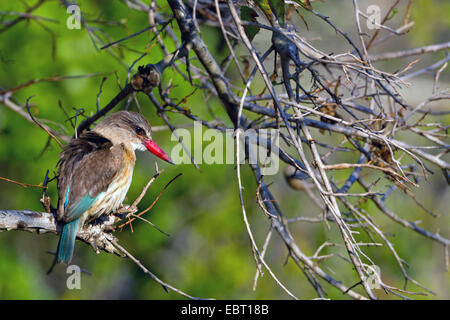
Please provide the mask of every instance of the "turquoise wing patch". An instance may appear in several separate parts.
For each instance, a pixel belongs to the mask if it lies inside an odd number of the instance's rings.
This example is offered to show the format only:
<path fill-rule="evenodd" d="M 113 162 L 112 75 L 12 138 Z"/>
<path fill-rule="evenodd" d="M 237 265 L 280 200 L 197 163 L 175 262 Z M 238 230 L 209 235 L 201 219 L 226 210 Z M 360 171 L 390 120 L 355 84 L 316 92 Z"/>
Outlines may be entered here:
<path fill-rule="evenodd" d="M 70 186 L 69 186 L 66 193 L 66 198 L 64 204 L 64 208 L 65 210 L 67 206 L 69 201 L 69 196 Z"/>
<path fill-rule="evenodd" d="M 98 196 L 92 197 L 90 195 L 86 195 L 70 208 L 68 213 L 67 216 L 70 220 L 73 220 L 79 218 L 83 213 L 89 209 L 100 194 L 96 195 Z M 66 200 L 67 202 L 67 197 Z"/>

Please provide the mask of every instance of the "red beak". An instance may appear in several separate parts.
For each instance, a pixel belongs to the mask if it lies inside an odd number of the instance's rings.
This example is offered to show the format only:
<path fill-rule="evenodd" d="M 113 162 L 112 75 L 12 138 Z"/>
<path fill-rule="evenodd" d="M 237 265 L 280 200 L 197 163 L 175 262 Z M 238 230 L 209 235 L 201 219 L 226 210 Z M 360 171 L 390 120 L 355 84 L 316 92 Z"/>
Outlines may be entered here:
<path fill-rule="evenodd" d="M 148 139 L 142 138 L 142 140 L 144 143 L 148 151 L 149 151 L 161 159 L 168 162 L 173 165 L 175 164 L 165 152 L 152 140 Z"/>

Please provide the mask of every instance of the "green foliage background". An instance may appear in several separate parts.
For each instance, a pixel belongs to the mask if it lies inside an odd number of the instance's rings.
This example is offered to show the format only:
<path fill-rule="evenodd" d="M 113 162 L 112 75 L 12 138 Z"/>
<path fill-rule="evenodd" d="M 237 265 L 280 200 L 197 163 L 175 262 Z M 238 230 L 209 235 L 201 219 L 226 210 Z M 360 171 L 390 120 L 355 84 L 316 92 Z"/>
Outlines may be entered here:
<path fill-rule="evenodd" d="M 117 234 L 122 244 L 163 280 L 194 296 L 237 299 L 288 298 L 267 273 L 259 281 L 257 291 L 252 291 L 255 267 L 239 204 L 234 165 L 202 165 L 199 172 L 191 165 L 170 166 L 159 162 L 165 171 L 152 186 L 139 207 L 146 208 L 167 182 L 179 172 L 184 174 L 170 186 L 146 217 L 172 236 L 167 237 L 142 222 L 134 223 L 133 232 L 128 228 Z M 59 265 L 52 275 L 45 275 L 53 257 L 45 252 L 56 249 L 57 237 L 13 231 L 0 233 L 0 299 L 88 299 L 99 298 L 180 299 L 179 295 L 166 292 L 128 260 L 103 253 L 97 255 L 86 245 L 77 242 L 74 261 L 93 275 L 82 275 L 81 290 L 67 290 L 65 268 Z M 54 19 L 59 23 L 41 21 L 51 33 L 34 21 L 20 23 L 0 35 L 0 87 L 10 88 L 31 80 L 59 75 L 81 75 L 95 73 L 108 73 L 100 99 L 100 106 L 104 106 L 118 91 L 118 79 L 123 86 L 128 70 L 106 51 L 95 49 L 85 29 L 73 30 L 66 28 L 67 12 L 57 1 L 49 1 L 33 14 Z M 33 184 L 41 183 L 47 169 L 54 172 L 59 148 L 53 141 L 42 155 L 48 135 L 0 103 L 0 176 Z M 15 93 L 14 98 L 22 104 L 33 94 L 31 102 L 34 115 L 63 125 L 70 135 L 71 127 L 58 105 L 59 100 L 70 115 L 82 106 L 89 114 L 96 111 L 96 98 L 103 75 L 93 77 L 35 84 Z M 394 235 L 392 239 L 401 257 L 408 261 L 410 275 L 436 291 L 439 298 L 449 298 L 450 275 L 445 270 L 443 247 L 414 233 L 403 229 L 377 212 L 371 205 L 367 205 L 378 223 Z M 438 221 L 427 215 L 399 191 L 395 192 L 387 205 L 409 220 L 422 220 L 422 226 L 433 230 L 440 229 L 443 235 L 449 235 L 448 200 L 449 190 L 438 171 L 429 184 L 425 182 L 418 198 L 432 210 L 438 211 L 443 215 Z M 416 23 L 412 33 L 401 40 L 405 48 L 448 40 L 450 8 L 446 1 L 424 1 L 415 1 L 412 18 Z M 106 30 L 114 41 L 138 31 L 149 24 L 146 14 L 130 10 L 120 1 L 79 1 L 82 10 L 92 19 L 119 21 L 120 25 L 92 24 Z M 267 260 L 282 282 L 300 298 L 315 298 L 314 292 L 300 270 L 290 261 L 284 266 L 288 251 L 275 234 L 270 245 Z M 280 174 L 269 179 L 273 184 L 272 188 L 287 216 L 316 216 L 318 211 L 304 194 L 289 190 Z M 291 226 L 291 231 L 300 247 L 310 256 L 323 241 L 340 241 L 334 226 L 299 223 Z M 0 181 L 0 208 L 42 210 L 39 200 L 41 189 L 23 187 Z M 252 173 L 242 165 L 246 208 L 258 242 L 262 246 L 269 224 L 255 203 L 255 185 Z M 147 154 L 139 154 L 133 181 L 127 200 L 133 201 L 154 172 L 154 156 Z M 381 267 L 384 280 L 402 286 L 401 273 L 387 249 L 367 249 Z M 314 7 L 338 21 L 353 20 L 353 11 L 336 10 L 344 1 L 313 2 Z M 348 285 L 356 282 L 355 274 L 343 260 L 333 257 L 324 264 L 336 271 L 336 277 Z M 171 78 L 175 86 L 171 92 L 171 98 L 180 99 L 192 93 L 192 88 L 177 74 L 168 69 L 164 74 L 165 84 Z M 203 28 L 202 33 L 219 61 L 228 54 L 214 28 Z M 199 90 L 183 104 L 201 117 L 209 118 L 203 94 Z M 153 126 L 164 124 L 148 100 L 138 95 L 143 112 Z M 147 32 L 124 43 L 126 47 L 143 52 L 153 34 Z M 155 132 L 155 140 L 169 152 L 176 142 L 170 140 L 170 131 Z M 322 26 L 315 27 L 313 16 L 305 15 L 311 30 L 304 33 L 313 35 L 328 32 L 331 39 L 336 36 Z M 21 2 L 1 0 L 0 11 L 24 11 Z M 141 64 L 157 62 L 164 56 L 156 45 Z M 122 49 L 120 59 L 129 65 L 139 56 L 138 52 Z M 219 103 L 213 99 L 210 106 L 217 115 L 227 118 Z M 346 299 L 338 290 L 326 286 L 330 298 Z M 56 183 L 51 183 L 48 192 L 56 205 Z M 170 115 L 174 124 L 187 123 L 182 116 Z M 263 32 L 254 39 L 260 45 L 269 39 Z M 386 48 L 390 51 L 402 48 L 395 43 L 389 43 Z M 329 248 L 322 253 L 341 252 L 339 248 Z M 391 298 L 380 291 L 376 291 L 381 298 Z M 165 1 L 157 2 L 168 12 Z M 448 73 L 441 76 L 444 82 L 449 80 Z M 425 59 L 436 59 L 440 55 L 431 55 Z"/>

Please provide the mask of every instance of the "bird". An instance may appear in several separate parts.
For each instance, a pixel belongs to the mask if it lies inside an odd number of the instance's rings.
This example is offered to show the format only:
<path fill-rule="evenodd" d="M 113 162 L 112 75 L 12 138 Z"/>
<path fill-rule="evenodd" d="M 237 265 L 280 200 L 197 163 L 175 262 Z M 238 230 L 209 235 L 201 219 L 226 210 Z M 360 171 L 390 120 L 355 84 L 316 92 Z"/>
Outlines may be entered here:
<path fill-rule="evenodd" d="M 119 111 L 108 116 L 94 127 L 91 131 L 87 131 L 72 139 L 63 149 L 59 156 L 57 176 L 58 204 L 56 209 L 57 219 L 62 226 L 55 258 L 52 268 L 57 263 L 71 264 L 77 232 L 84 224 L 117 210 L 124 200 L 132 181 L 132 177 L 136 159 L 135 150 L 143 151 L 147 150 L 161 159 L 174 164 L 167 154 L 152 140 L 152 132 L 150 124 L 144 116 L 139 113 L 128 111 Z"/>
<path fill-rule="evenodd" d="M 315 185 L 311 183 L 306 180 L 308 176 L 304 173 L 295 167 L 289 164 L 285 167 L 283 174 L 284 173 L 285 180 L 290 187 L 295 190 L 304 191 L 306 191 L 310 189 L 315 188 Z"/>

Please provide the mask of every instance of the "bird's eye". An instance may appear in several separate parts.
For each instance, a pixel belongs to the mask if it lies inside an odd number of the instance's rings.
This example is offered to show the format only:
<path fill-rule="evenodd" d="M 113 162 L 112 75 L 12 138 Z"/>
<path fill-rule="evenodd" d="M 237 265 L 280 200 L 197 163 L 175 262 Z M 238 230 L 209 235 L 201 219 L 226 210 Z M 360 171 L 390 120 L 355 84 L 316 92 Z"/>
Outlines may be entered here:
<path fill-rule="evenodd" d="M 141 135 L 145 133 L 144 129 L 140 127 L 137 127 L 135 130 L 136 134 Z"/>

